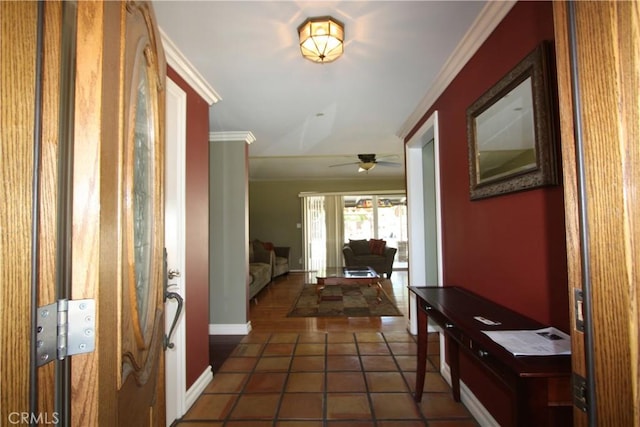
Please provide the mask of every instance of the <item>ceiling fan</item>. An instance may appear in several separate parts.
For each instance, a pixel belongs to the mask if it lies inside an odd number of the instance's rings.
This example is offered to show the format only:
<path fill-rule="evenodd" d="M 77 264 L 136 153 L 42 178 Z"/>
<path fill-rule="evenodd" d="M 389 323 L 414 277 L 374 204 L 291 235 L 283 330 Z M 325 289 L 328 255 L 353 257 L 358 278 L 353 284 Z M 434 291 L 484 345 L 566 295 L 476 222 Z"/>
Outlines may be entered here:
<path fill-rule="evenodd" d="M 351 165 L 358 165 L 359 167 L 358 172 L 367 172 L 372 169 L 377 165 L 385 166 L 398 167 L 402 164 L 393 162 L 385 161 L 380 161 L 376 159 L 376 154 L 358 154 L 357 156 L 360 161 L 331 165 L 328 167 L 335 167 Z M 394 156 L 385 156 L 381 158 L 390 157 L 396 157 Z"/>

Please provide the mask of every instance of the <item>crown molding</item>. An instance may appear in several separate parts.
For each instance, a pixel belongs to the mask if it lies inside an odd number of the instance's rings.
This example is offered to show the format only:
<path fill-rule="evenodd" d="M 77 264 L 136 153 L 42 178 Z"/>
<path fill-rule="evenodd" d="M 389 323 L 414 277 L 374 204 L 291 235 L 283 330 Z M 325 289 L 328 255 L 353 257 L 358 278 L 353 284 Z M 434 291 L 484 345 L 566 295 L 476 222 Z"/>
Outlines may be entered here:
<path fill-rule="evenodd" d="M 504 1 L 488 1 L 476 19 L 440 71 L 434 83 L 420 102 L 395 135 L 404 140 L 411 131 L 471 58 L 517 2 L 512 0 Z"/>
<path fill-rule="evenodd" d="M 159 30 L 167 62 L 198 94 L 210 105 L 214 104 L 222 100 L 220 96 L 177 47 L 161 28 Z"/>
<path fill-rule="evenodd" d="M 209 132 L 209 142 L 244 142 L 250 144 L 256 141 L 255 136 L 249 131 L 230 131 L 226 132 Z"/>

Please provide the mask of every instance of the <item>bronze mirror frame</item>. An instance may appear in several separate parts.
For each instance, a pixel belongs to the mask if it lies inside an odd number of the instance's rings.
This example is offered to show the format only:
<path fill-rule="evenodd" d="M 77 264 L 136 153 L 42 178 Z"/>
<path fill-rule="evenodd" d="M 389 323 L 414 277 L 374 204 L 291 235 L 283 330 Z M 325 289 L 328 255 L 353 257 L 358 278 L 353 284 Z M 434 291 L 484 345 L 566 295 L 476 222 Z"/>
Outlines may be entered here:
<path fill-rule="evenodd" d="M 553 92 L 551 86 L 549 58 L 551 48 L 548 42 L 543 42 L 467 109 L 467 133 L 469 156 L 470 198 L 474 200 L 551 185 L 558 185 L 558 176 L 556 154 L 556 116 L 552 101 Z M 526 105 L 515 107 L 516 112 L 503 108 L 508 104 L 514 104 L 508 98 L 519 90 L 526 95 L 520 100 Z M 509 132 L 505 129 L 513 126 L 518 128 L 519 132 Z M 530 100 L 526 89 L 529 79 L 531 90 Z M 492 121 L 492 125 L 486 125 L 479 133 L 479 126 Z M 492 145 L 492 149 L 483 151 L 482 146 Z M 531 144 L 523 149 L 521 144 Z"/>

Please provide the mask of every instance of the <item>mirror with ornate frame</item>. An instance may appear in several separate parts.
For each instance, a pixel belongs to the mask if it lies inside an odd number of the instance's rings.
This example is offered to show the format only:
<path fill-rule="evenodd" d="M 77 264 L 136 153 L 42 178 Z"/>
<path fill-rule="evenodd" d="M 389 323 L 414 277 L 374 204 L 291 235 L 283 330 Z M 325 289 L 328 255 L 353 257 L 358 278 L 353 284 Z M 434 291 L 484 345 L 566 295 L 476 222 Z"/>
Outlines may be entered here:
<path fill-rule="evenodd" d="M 470 196 L 473 200 L 549 185 L 557 184 L 554 112 L 551 101 L 552 92 L 549 85 L 548 44 L 543 43 L 527 56 L 514 68 L 467 109 L 467 129 L 469 152 Z"/>

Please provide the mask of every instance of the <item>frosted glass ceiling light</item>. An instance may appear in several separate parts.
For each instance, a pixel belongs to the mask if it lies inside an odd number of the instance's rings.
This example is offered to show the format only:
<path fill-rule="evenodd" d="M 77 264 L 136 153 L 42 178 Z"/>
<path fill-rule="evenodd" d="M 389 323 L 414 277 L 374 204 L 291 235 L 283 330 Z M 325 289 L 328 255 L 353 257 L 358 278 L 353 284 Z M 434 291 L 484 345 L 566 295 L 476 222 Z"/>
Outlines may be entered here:
<path fill-rule="evenodd" d="M 301 52 L 304 57 L 314 62 L 321 63 L 326 63 L 333 62 L 343 54 L 344 49 L 343 45 L 344 37 L 344 25 L 337 20 L 329 16 L 321 17 L 309 18 L 302 23 L 298 28 Z"/>

